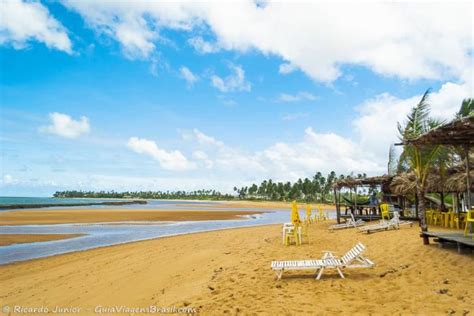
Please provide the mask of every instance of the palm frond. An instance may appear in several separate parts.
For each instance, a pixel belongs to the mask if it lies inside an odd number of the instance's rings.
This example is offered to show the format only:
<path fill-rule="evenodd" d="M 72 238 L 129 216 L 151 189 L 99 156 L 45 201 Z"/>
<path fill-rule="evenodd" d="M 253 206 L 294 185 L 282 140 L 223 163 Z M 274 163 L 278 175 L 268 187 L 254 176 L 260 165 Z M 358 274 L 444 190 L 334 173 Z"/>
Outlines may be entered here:
<path fill-rule="evenodd" d="M 470 98 L 467 98 L 463 100 L 461 107 L 456 115 L 456 118 L 459 119 L 464 117 L 473 116 L 474 114 L 474 99 Z"/>
<path fill-rule="evenodd" d="M 398 127 L 399 135 L 402 140 L 408 140 L 413 139 L 417 137 L 426 132 L 429 128 L 428 122 L 429 120 L 430 107 L 428 102 L 430 91 L 428 88 L 425 92 L 417 105 L 413 107 L 411 111 L 407 117 L 404 128 L 399 122 Z"/>
<path fill-rule="evenodd" d="M 399 161 L 398 157 L 397 159 L 397 154 L 394 146 L 392 144 L 389 149 L 389 153 L 388 170 L 388 175 L 393 175 L 397 173 L 397 168 Z"/>

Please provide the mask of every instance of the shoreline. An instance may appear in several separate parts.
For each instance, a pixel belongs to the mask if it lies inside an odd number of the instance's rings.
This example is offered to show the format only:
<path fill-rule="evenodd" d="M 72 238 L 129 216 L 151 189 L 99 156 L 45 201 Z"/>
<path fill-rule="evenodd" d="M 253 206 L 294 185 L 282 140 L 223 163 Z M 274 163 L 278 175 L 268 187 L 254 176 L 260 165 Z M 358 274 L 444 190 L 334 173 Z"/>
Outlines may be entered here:
<path fill-rule="evenodd" d="M 24 260 L 15 261 L 7 263 L 1 264 L 0 262 L 0 269 L 3 267 L 37 261 L 63 256 L 72 255 L 78 253 L 82 253 L 95 250 L 104 249 L 122 246 L 129 245 L 163 239 L 193 235 L 205 234 L 210 233 L 231 230 L 246 230 L 244 229 L 272 226 L 279 226 L 282 224 L 266 224 L 260 225 L 259 224 L 250 226 L 212 229 L 194 232 L 178 233 L 166 235 L 144 239 L 124 242 L 114 244 L 95 247 L 93 248 L 62 253 Z M 88 234 L 56 234 L 59 235 L 76 235 L 69 238 L 74 238 L 84 236 Z M 14 236 L 17 234 L 9 234 Z M 67 237 L 61 239 L 69 239 Z M 23 235 L 22 233 L 17 235 Z M 29 234 L 25 234 L 25 235 L 29 236 Z M 2 235 L 0 233 L 0 238 Z"/>
<path fill-rule="evenodd" d="M 471 298 L 474 294 L 474 290 L 471 286 L 474 279 L 468 268 L 473 264 L 474 257 L 470 255 L 459 255 L 453 250 L 438 249 L 436 245 L 424 246 L 418 236 L 419 227 L 408 227 L 398 230 L 367 235 L 351 230 L 329 232 L 327 228 L 334 220 L 310 225 L 309 242 L 298 247 L 281 245 L 281 225 L 270 225 L 185 234 L 104 247 L 21 262 L 0 266 L 0 294 L 3 305 L 44 306 L 75 306 L 81 308 L 81 314 L 92 314 L 95 306 L 158 306 L 195 307 L 202 315 L 227 313 L 236 314 L 268 313 L 272 314 L 290 311 L 301 314 L 313 313 L 330 314 L 340 313 L 347 314 L 443 314 L 452 309 L 456 314 L 474 310 Z M 349 269 L 345 271 L 346 279 L 340 279 L 336 273 L 329 271 L 317 282 L 312 272 L 288 272 L 281 281 L 276 281 L 270 267 L 271 260 L 288 260 L 321 257 L 321 250 L 328 249 L 342 255 L 357 242 L 361 241 L 367 248 L 366 255 L 377 265 L 372 269 Z M 449 269 L 454 265 L 466 268 L 460 269 Z"/>

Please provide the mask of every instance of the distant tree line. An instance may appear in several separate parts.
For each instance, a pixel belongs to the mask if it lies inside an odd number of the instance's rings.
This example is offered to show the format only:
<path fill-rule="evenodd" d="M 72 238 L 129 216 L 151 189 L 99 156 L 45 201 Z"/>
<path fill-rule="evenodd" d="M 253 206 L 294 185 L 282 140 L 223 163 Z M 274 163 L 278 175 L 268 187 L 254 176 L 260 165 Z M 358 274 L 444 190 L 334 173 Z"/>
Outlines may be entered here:
<path fill-rule="evenodd" d="M 335 172 L 331 171 L 325 178 L 319 171 L 310 179 L 309 178 L 299 179 L 295 183 L 287 182 L 274 182 L 270 179 L 266 180 L 259 184 L 254 184 L 240 188 L 234 187 L 234 191 L 236 192 L 239 199 L 246 199 L 282 201 L 299 200 L 310 202 L 332 202 L 332 187 L 335 182 L 346 178 L 363 178 L 367 177 L 366 173 L 355 176 L 353 174 L 345 176 L 341 174 L 338 177 Z"/>
<path fill-rule="evenodd" d="M 258 184 L 254 184 L 240 188 L 234 187 L 236 195 L 228 194 L 223 194 L 219 191 L 213 190 L 177 191 L 128 191 L 124 192 L 106 191 L 80 191 L 76 190 L 64 191 L 57 191 L 53 196 L 57 198 L 113 198 L 144 199 L 203 200 L 235 200 L 233 199 L 248 200 L 287 201 L 295 200 L 311 202 L 332 202 L 332 187 L 335 182 L 340 179 L 351 178 L 365 178 L 367 174 L 347 175 L 338 175 L 332 170 L 327 176 L 323 176 L 321 172 L 317 172 L 311 179 L 307 178 L 301 179 L 301 178 L 294 182 L 275 182 L 271 179 L 265 180 Z"/>
<path fill-rule="evenodd" d="M 58 191 L 54 193 L 53 197 L 58 198 L 102 198 L 145 199 L 171 199 L 178 200 L 182 199 L 197 200 L 230 200 L 234 199 L 234 196 L 229 194 L 223 194 L 214 190 L 210 190 L 182 191 L 133 191 L 120 192 L 110 191 L 82 191 L 72 190 L 70 191 Z"/>

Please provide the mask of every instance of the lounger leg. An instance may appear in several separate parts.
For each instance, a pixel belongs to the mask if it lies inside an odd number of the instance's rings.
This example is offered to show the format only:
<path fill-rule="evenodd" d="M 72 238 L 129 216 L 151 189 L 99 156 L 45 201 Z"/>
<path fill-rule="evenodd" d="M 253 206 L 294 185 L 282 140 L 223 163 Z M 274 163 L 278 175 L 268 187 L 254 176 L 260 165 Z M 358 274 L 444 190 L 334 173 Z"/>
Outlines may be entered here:
<path fill-rule="evenodd" d="M 344 279 L 345 278 L 343 274 L 341 269 L 339 268 L 341 267 L 337 267 L 337 270 L 339 274 L 341 277 L 342 278 Z"/>
<path fill-rule="evenodd" d="M 322 275 L 325 268 L 323 266 L 319 271 L 319 272 L 316 278 L 318 281 L 320 279 Z"/>
<path fill-rule="evenodd" d="M 283 269 L 275 271 L 277 278 L 277 280 L 280 280 L 282 276 L 283 272 Z"/>

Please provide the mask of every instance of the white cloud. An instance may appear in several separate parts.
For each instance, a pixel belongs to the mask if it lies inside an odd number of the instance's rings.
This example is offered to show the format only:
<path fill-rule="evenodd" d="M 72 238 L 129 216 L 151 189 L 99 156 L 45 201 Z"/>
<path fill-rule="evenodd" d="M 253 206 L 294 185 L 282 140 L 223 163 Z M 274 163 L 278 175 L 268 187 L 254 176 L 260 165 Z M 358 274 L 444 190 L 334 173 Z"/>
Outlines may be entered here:
<path fill-rule="evenodd" d="M 205 51 L 220 49 L 244 52 L 256 50 L 264 54 L 278 56 L 316 81 L 331 82 L 341 75 L 341 65 L 357 65 L 366 67 L 379 74 L 409 79 L 426 79 L 460 78 L 463 71 L 472 61 L 472 32 L 473 2 L 420 2 L 412 3 L 402 2 L 370 1 L 362 3 L 316 1 L 295 3 L 287 2 L 269 2 L 263 7 L 250 0 L 242 0 L 224 4 L 216 2 L 157 2 L 139 1 L 131 3 L 116 1 L 66 1 L 67 5 L 81 14 L 91 26 L 100 32 L 116 39 L 126 48 L 137 49 L 144 57 L 148 56 L 156 49 L 155 44 L 160 37 L 160 29 L 209 30 L 216 43 L 210 46 L 190 31 L 192 42 Z M 282 72 L 291 70 L 287 66 L 283 66 Z"/>
<path fill-rule="evenodd" d="M 316 96 L 308 92 L 302 91 L 297 93 L 292 95 L 293 94 L 282 93 L 278 96 L 277 101 L 280 102 L 291 102 L 308 101 L 312 101 L 316 100 Z"/>
<path fill-rule="evenodd" d="M 199 79 L 197 75 L 193 74 L 191 70 L 188 68 L 183 66 L 183 67 L 180 68 L 180 76 L 187 82 L 188 86 L 191 86 Z"/>
<path fill-rule="evenodd" d="M 146 20 L 141 17 L 126 17 L 121 23 L 117 23 L 114 30 L 116 38 L 122 45 L 126 56 L 131 59 L 148 57 L 154 51 L 155 47 L 153 41 L 158 37 L 146 27 Z"/>
<path fill-rule="evenodd" d="M 0 44 L 4 44 L 8 43 L 17 49 L 21 49 L 27 46 L 28 42 L 33 40 L 44 43 L 48 47 L 57 49 L 68 53 L 72 53 L 72 45 L 64 27 L 51 15 L 47 8 L 38 2 L 26 2 L 18 0 L 8 0 L 2 2 L 0 6 Z"/>
<path fill-rule="evenodd" d="M 222 92 L 245 91 L 251 91 L 251 84 L 245 80 L 245 72 L 242 67 L 230 64 L 229 69 L 234 73 L 224 78 L 222 78 L 216 75 L 211 76 L 211 82 L 213 86 Z"/>
<path fill-rule="evenodd" d="M 18 181 L 12 176 L 8 174 L 5 174 L 3 177 L 2 184 L 7 185 L 16 184 Z"/>
<path fill-rule="evenodd" d="M 279 66 L 279 73 L 285 75 L 293 72 L 298 69 L 297 68 L 297 67 L 290 63 L 284 63 Z"/>
<path fill-rule="evenodd" d="M 204 147 L 207 151 L 200 149 L 195 151 L 193 157 L 201 161 L 206 161 L 207 166 L 223 177 L 230 176 L 242 184 L 243 179 L 250 179 L 258 181 L 264 178 L 270 178 L 281 181 L 291 180 L 312 175 L 316 171 L 329 172 L 333 170 L 346 173 L 357 172 L 375 173 L 384 171 L 384 164 L 380 164 L 370 152 L 361 151 L 357 143 L 333 133 L 317 133 L 310 127 L 305 130 L 304 136 L 301 141 L 288 143 L 278 142 L 262 150 L 254 152 L 247 152 L 231 147 L 216 139 L 201 132 L 199 137 L 196 129 L 184 139 L 195 142 L 199 145 L 212 145 Z"/>
<path fill-rule="evenodd" d="M 204 151 L 198 150 L 196 151 L 194 151 L 192 155 L 194 159 L 195 159 L 202 162 L 203 163 L 205 168 L 208 169 L 212 169 L 214 165 L 214 162 L 208 158 L 208 156 Z"/>
<path fill-rule="evenodd" d="M 353 122 L 355 128 L 359 138 L 360 145 L 364 150 L 372 153 L 377 157 L 378 161 L 383 161 L 387 159 L 388 152 L 390 144 L 398 141 L 397 126 L 397 122 L 403 123 L 411 109 L 419 102 L 421 95 L 417 95 L 405 99 L 401 99 L 387 93 L 384 93 L 366 101 L 359 106 L 357 110 L 359 115 Z M 431 113 L 433 117 L 448 120 L 452 119 L 459 108 L 463 99 L 471 96 L 474 89 L 472 82 L 459 83 L 459 84 L 448 82 L 443 85 L 438 91 L 434 92 L 430 95 L 429 102 L 431 105 Z"/>
<path fill-rule="evenodd" d="M 184 171 L 194 169 L 195 165 L 187 160 L 187 159 L 181 152 L 177 150 L 169 151 L 159 148 L 155 142 L 150 140 L 135 137 L 131 137 L 127 144 L 128 147 L 137 153 L 147 155 L 158 161 L 161 167 L 166 170 L 180 171 Z"/>
<path fill-rule="evenodd" d="M 70 116 L 66 114 L 54 112 L 49 114 L 51 124 L 47 126 L 40 127 L 40 131 L 43 132 L 53 134 L 61 137 L 73 139 L 90 132 L 90 127 L 88 117 L 82 116 L 79 120 L 75 120 Z"/>
<path fill-rule="evenodd" d="M 217 140 L 213 137 L 207 135 L 195 128 L 191 131 L 180 131 L 182 139 L 184 140 L 188 140 L 195 141 L 201 145 L 212 146 L 220 147 L 224 146 L 223 142 Z"/>
<path fill-rule="evenodd" d="M 202 54 L 214 53 L 219 51 L 218 45 L 205 41 L 202 37 L 198 36 L 197 37 L 193 37 L 188 40 L 188 43 L 198 52 Z"/>
<path fill-rule="evenodd" d="M 158 31 L 158 24 L 154 25 L 150 25 L 147 15 L 152 8 L 144 2 L 135 3 L 117 2 L 112 2 L 82 1 L 66 0 L 62 2 L 65 6 L 78 12 L 84 17 L 87 24 L 98 32 L 114 38 L 120 43 L 125 56 L 130 59 L 140 59 L 153 58 L 153 53 L 156 48 L 155 41 L 161 40 Z"/>
<path fill-rule="evenodd" d="M 255 155 L 242 152 L 241 151 L 226 145 L 221 141 L 213 137 L 206 134 L 195 128 L 191 131 L 181 131 L 182 138 L 187 141 L 196 143 L 200 149 L 195 151 L 196 156 L 195 158 L 202 160 L 205 158 L 208 162 L 206 164 L 221 173 L 225 174 L 229 173 L 232 174 L 237 171 L 240 173 L 240 176 L 250 175 L 257 171 L 260 172 L 265 169 L 260 163 Z M 208 153 L 204 152 L 205 149 Z"/>
<path fill-rule="evenodd" d="M 372 173 L 384 172 L 383 165 L 379 164 L 370 153 L 361 150 L 356 142 L 333 133 L 317 133 L 309 126 L 305 131 L 303 139 L 299 142 L 295 143 L 276 143 L 263 151 L 263 156 L 266 161 L 265 165 L 271 164 L 272 168 L 272 172 L 278 174 L 280 178 L 284 178 L 285 174 L 291 174 L 293 179 L 301 177 L 309 176 L 316 171 L 328 172 L 334 170 L 341 173 L 349 173 L 353 171 L 360 172 Z"/>

